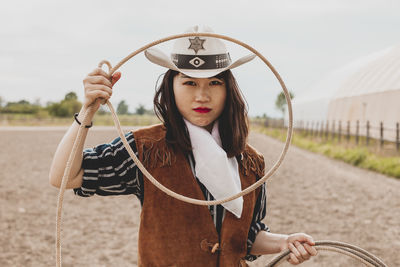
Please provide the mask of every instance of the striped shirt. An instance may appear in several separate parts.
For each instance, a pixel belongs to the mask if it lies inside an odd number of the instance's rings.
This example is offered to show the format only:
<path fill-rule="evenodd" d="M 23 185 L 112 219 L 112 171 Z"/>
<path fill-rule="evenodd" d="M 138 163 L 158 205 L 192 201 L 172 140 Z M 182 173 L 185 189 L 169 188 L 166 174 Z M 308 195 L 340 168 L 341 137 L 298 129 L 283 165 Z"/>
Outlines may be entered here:
<path fill-rule="evenodd" d="M 99 145 L 93 148 L 83 150 L 83 158 L 82 167 L 84 170 L 83 179 L 81 187 L 74 189 L 75 194 L 84 197 L 92 196 L 95 194 L 103 196 L 112 195 L 126 195 L 133 194 L 137 196 L 142 206 L 144 198 L 143 181 L 143 175 L 130 156 L 124 146 L 119 136 L 110 143 Z M 249 254 L 258 232 L 263 230 L 269 232 L 269 228 L 265 224 L 261 222 L 265 217 L 266 213 L 266 190 L 265 184 L 261 186 L 261 190 L 256 202 L 254 210 L 253 217 L 247 240 L 248 254 L 245 259 L 253 262 L 258 256 Z M 213 205 L 208 207 L 216 228 L 219 234 L 225 213 L 225 210 L 222 205 Z M 132 150 L 137 154 L 136 144 L 132 132 L 128 132 L 125 136 Z M 197 181 L 204 195 L 206 200 L 214 200 L 214 198 L 204 185 L 196 178 Z M 193 157 L 189 157 L 189 162 L 194 174 L 194 161 Z"/>

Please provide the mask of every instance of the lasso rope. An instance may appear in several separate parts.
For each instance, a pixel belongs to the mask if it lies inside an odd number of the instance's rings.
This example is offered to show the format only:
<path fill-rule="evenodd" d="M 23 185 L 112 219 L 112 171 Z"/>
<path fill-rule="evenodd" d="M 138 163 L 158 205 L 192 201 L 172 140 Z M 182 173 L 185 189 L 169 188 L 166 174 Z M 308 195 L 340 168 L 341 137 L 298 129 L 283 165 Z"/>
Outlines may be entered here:
<path fill-rule="evenodd" d="M 381 260 L 372 254 L 356 246 L 341 242 L 333 241 L 316 241 L 314 247 L 319 251 L 329 251 L 339 253 L 350 257 L 360 262 L 366 266 L 371 267 L 387 267 L 387 265 Z M 265 267 L 274 267 L 278 266 L 287 260 L 291 251 L 287 249 L 272 259 Z"/>
<path fill-rule="evenodd" d="M 265 63 L 275 76 L 279 82 L 283 91 L 287 102 L 289 119 L 286 141 L 283 149 L 277 161 L 267 173 L 263 177 L 253 184 L 235 195 L 218 200 L 208 201 L 190 198 L 176 193 L 160 184 L 146 169 L 136 156 L 132 150 L 126 139 L 117 116 L 112 105 L 108 100 L 105 102 L 108 106 L 111 112 L 118 133 L 125 147 L 132 158 L 145 177 L 159 189 L 170 196 L 188 203 L 205 206 L 222 204 L 242 196 L 251 192 L 263 184 L 278 168 L 281 164 L 287 152 L 292 136 L 293 117 L 292 112 L 292 107 L 290 97 L 287 89 L 282 79 L 276 70 L 266 58 L 252 47 L 238 40 L 222 35 L 211 33 L 185 33 L 164 38 L 153 42 L 133 52 L 122 60 L 114 67 L 107 61 L 103 61 L 99 63 L 100 69 L 105 63 L 109 68 L 109 78 L 111 79 L 113 73 L 130 59 L 149 48 L 164 42 L 179 38 L 198 36 L 211 37 L 223 39 L 237 44 L 247 49 L 255 54 Z M 89 124 L 88 119 L 88 115 L 92 110 L 91 105 L 86 111 L 82 122 L 79 128 L 68 160 L 66 166 L 62 180 L 59 193 L 57 207 L 56 232 L 56 267 L 62 267 L 61 245 L 62 223 L 62 206 L 64 194 L 69 177 L 72 164 L 77 153 L 82 151 L 77 151 L 78 146 L 82 140 L 82 135 L 84 127 Z"/>

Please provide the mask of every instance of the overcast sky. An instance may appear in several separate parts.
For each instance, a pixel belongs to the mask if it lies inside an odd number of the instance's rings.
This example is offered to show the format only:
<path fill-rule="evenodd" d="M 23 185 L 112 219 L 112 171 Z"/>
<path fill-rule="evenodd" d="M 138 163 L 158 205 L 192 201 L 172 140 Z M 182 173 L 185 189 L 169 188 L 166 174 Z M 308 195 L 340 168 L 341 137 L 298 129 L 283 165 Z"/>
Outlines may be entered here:
<path fill-rule="evenodd" d="M 323 76 L 358 58 L 400 43 L 400 0 L 350 0 L 326 1 L 317 0 L 243 1 L 218 1 L 214 0 L 192 1 L 185 0 L 171 1 L 137 1 L 127 0 L 107 1 L 93 0 L 87 1 L 23 0 L 3 1 L 0 6 L 0 96 L 8 102 L 24 99 L 31 101 L 40 100 L 43 105 L 48 101 L 60 101 L 68 91 L 75 91 L 82 102 L 83 95 L 82 79 L 104 58 L 115 65 L 130 53 L 150 42 L 170 35 L 180 33 L 190 26 L 198 24 L 209 25 L 217 33 L 234 37 L 252 46 L 266 57 L 282 76 L 288 88 L 298 96 L 302 95 Z M 120 100 L 126 100 L 132 112 L 139 103 L 151 109 L 156 79 L 165 70 L 148 62 L 143 55 L 139 55 L 121 67 L 122 78 L 116 87 L 111 101 L 115 107 Z M 273 116 L 280 116 L 273 103 L 280 90 L 279 85 L 263 63 L 257 59 L 233 71 L 248 101 L 251 115 L 266 114 Z M 247 53 L 244 49 L 234 49 L 230 56 L 235 59 Z"/>

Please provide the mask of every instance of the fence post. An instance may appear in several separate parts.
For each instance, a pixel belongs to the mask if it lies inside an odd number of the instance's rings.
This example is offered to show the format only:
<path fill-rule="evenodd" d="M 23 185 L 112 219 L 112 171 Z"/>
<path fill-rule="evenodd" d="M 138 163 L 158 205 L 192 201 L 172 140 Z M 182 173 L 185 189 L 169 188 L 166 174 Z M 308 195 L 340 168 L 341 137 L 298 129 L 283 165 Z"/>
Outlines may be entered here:
<path fill-rule="evenodd" d="M 325 132 L 325 139 L 328 140 L 329 136 L 329 122 L 327 119 L 326 123 Z"/>
<path fill-rule="evenodd" d="M 335 120 L 333 120 L 332 125 L 332 133 L 331 138 L 332 136 L 332 141 L 334 141 L 335 137 Z"/>
<path fill-rule="evenodd" d="M 400 148 L 399 132 L 399 124 L 397 121 L 396 126 L 396 148 L 398 152 Z"/>
<path fill-rule="evenodd" d="M 359 142 L 359 120 L 357 120 L 356 123 L 356 143 L 358 146 Z"/>
<path fill-rule="evenodd" d="M 350 121 L 347 121 L 347 129 L 346 138 L 348 142 L 350 138 Z"/>
<path fill-rule="evenodd" d="M 310 131 L 310 125 L 309 121 L 307 121 L 306 126 L 306 136 L 308 136 Z"/>
<path fill-rule="evenodd" d="M 366 128 L 367 132 L 366 133 L 366 143 L 367 147 L 369 145 L 370 131 L 370 123 L 371 122 L 367 121 Z"/>
<path fill-rule="evenodd" d="M 311 121 L 311 125 L 310 132 L 311 138 L 313 138 L 314 130 L 314 121 Z"/>
<path fill-rule="evenodd" d="M 307 136 L 308 134 L 308 120 L 304 125 L 304 136 Z"/>
<path fill-rule="evenodd" d="M 324 133 L 324 121 L 321 121 L 321 126 L 320 137 L 322 140 Z"/>
<path fill-rule="evenodd" d="M 338 141 L 340 144 L 341 140 L 341 129 L 342 131 L 341 121 L 339 121 L 338 137 Z"/>
<path fill-rule="evenodd" d="M 383 122 L 380 122 L 380 144 L 381 148 L 382 148 L 384 144 L 383 135 L 384 128 L 383 127 Z"/>
<path fill-rule="evenodd" d="M 317 121 L 316 124 L 316 136 L 318 139 L 319 133 L 319 121 Z"/>

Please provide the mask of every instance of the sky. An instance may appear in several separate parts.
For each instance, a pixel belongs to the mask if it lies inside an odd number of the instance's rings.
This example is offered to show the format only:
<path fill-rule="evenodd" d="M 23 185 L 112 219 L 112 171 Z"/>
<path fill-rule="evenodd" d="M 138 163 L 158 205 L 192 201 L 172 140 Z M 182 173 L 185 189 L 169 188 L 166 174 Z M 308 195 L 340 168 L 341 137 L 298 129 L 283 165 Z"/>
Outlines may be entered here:
<path fill-rule="evenodd" d="M 232 37 L 250 45 L 268 59 L 282 77 L 288 89 L 294 93 L 295 97 L 307 95 L 307 90 L 328 74 L 353 61 L 375 52 L 400 43 L 400 1 L 394 0 L 282 0 L 278 1 L 266 0 L 241 0 L 165 1 L 91 0 L 87 1 L 25 0 L 1 1 L 0 8 L 0 96 L 6 102 L 26 100 L 44 105 L 49 101 L 60 101 L 70 91 L 75 91 L 82 102 L 84 94 L 82 80 L 104 59 L 115 65 L 132 52 L 151 42 L 183 31 L 192 25 L 209 25 L 216 33 Z M 115 87 L 111 102 L 115 106 L 124 99 L 132 112 L 140 103 L 151 109 L 157 77 L 166 70 L 147 61 L 142 53 L 121 66 L 122 77 Z M 249 105 L 249 114 L 253 116 L 265 114 L 275 117 L 282 116 L 274 106 L 275 98 L 281 91 L 280 85 L 264 63 L 258 58 L 235 69 L 234 74 Z M 233 60 L 249 53 L 246 49 L 227 42 Z M 160 46 L 168 54 L 172 42 Z"/>

